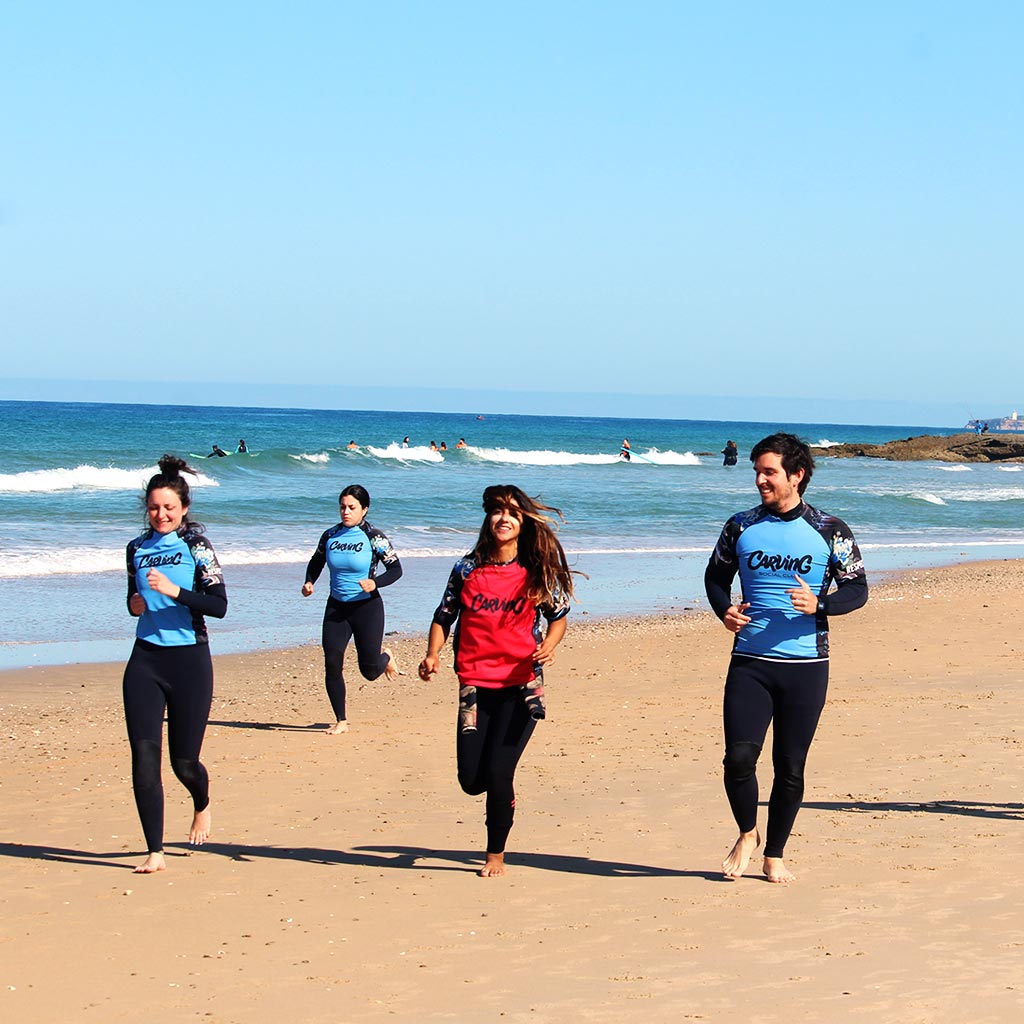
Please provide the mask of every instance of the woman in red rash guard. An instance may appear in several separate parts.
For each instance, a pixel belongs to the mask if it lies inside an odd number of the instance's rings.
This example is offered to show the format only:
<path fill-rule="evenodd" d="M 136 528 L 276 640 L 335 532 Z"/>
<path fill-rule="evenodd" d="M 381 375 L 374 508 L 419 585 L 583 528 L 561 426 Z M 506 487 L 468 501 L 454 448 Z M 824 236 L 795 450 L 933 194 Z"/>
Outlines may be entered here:
<path fill-rule="evenodd" d="M 572 575 L 547 513 L 562 514 L 511 485 L 495 485 L 483 492 L 484 521 L 474 550 L 456 563 L 430 628 L 426 655 L 419 666 L 419 676 L 426 681 L 439 669 L 439 655 L 454 624 L 458 621 L 453 647 L 460 691 L 457 743 L 458 777 L 462 789 L 472 795 L 486 794 L 487 848 L 481 877 L 504 875 L 504 848 L 515 817 L 514 773 L 538 720 L 544 718 L 542 668 L 553 663 L 555 649 L 566 632 L 566 617 L 573 592 Z"/>

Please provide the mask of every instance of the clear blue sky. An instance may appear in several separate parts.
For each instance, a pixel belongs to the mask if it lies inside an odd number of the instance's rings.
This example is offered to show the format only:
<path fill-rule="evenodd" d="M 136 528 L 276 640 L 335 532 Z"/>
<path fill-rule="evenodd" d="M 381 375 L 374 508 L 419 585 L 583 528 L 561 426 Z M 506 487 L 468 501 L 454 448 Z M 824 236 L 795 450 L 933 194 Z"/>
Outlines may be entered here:
<path fill-rule="evenodd" d="M 121 381 L 124 399 L 169 400 L 176 384 L 207 402 L 259 394 L 262 404 L 290 404 L 307 392 L 338 406 L 415 408 L 416 396 L 454 388 L 502 393 L 510 411 L 560 411 L 600 394 L 594 414 L 643 413 L 646 396 L 691 396 L 678 413 L 761 420 L 789 408 L 791 421 L 819 420 L 831 400 L 849 421 L 950 423 L 1024 407 L 1022 248 L 1024 9 L 1019 3 L 555 3 L 337 2 L 249 3 L 57 3 L 8 7 L 0 40 L 0 317 L 6 378 L 62 378 L 61 397 L 110 398 L 100 381 Z M 6 384 L 0 397 L 18 397 L 20 384 Z"/>

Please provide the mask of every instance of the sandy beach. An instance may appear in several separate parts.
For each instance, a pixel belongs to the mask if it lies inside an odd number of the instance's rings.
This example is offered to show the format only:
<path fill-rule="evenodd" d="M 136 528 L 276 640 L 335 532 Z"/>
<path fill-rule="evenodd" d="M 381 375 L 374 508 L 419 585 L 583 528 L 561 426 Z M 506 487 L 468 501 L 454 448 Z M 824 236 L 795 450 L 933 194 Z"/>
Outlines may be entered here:
<path fill-rule="evenodd" d="M 593 623 L 575 616 L 548 680 L 548 719 L 538 729 L 517 775 L 518 810 L 504 879 L 482 879 L 483 801 L 462 795 L 454 776 L 455 685 L 449 649 L 436 682 L 417 680 L 421 638 L 395 645 L 404 675 L 394 683 L 354 681 L 354 655 L 348 657 L 350 734 L 329 738 L 319 645 L 241 656 L 216 656 L 216 697 L 204 748 L 213 793 L 213 841 L 190 855 L 184 842 L 191 816 L 188 798 L 165 764 L 168 871 L 149 877 L 131 873 L 144 857 L 122 720 L 119 664 L 27 669 L 0 674 L 0 787 L 3 797 L 0 1011 L 8 1021 L 414 1022 L 733 1021 L 998 1022 L 1024 1010 L 1024 876 L 1011 858 L 1024 830 L 1024 642 L 1010 593 L 1024 589 L 1024 562 L 1005 561 L 917 571 L 874 588 L 867 608 L 834 622 L 830 698 L 809 760 L 807 796 L 786 856 L 798 882 L 777 887 L 759 876 L 759 858 L 740 882 L 724 881 L 718 866 L 736 836 L 720 781 L 720 700 L 731 638 L 711 615 Z"/>

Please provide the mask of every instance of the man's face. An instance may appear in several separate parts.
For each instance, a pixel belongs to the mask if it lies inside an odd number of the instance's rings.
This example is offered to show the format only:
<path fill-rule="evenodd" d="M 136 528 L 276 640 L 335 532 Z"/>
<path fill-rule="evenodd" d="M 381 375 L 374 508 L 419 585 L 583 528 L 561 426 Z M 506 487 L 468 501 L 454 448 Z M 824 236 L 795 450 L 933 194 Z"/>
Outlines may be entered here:
<path fill-rule="evenodd" d="M 773 452 L 764 452 L 757 460 L 754 465 L 756 485 L 764 505 L 774 513 L 785 513 L 798 506 L 802 500 L 798 488 L 804 477 L 804 470 L 800 469 L 792 475 L 787 475 L 782 465 L 782 456 Z"/>

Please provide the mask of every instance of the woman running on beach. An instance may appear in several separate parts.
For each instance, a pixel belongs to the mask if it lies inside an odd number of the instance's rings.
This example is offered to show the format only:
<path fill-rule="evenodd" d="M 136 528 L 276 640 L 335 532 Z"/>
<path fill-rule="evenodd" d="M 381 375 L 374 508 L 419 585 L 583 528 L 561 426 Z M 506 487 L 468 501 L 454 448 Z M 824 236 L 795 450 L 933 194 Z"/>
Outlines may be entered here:
<path fill-rule="evenodd" d="M 223 618 L 228 608 L 222 573 L 215 554 L 200 525 L 189 520 L 190 490 L 182 472 L 195 473 L 182 459 L 166 454 L 159 462 L 159 472 L 148 481 L 145 497 L 148 528 L 127 546 L 128 610 L 138 620 L 135 644 L 123 677 L 123 695 L 127 730 L 132 753 L 133 788 L 149 856 L 135 871 L 141 875 L 165 870 L 163 847 L 164 799 L 161 775 L 161 745 L 165 708 L 168 722 L 168 744 L 173 771 L 192 796 L 194 813 L 188 842 L 201 846 L 210 835 L 211 819 L 208 773 L 199 758 L 212 700 L 213 671 L 204 616 Z"/>
<path fill-rule="evenodd" d="M 330 591 L 325 610 L 322 631 L 326 688 L 336 719 L 335 724 L 326 730 L 328 734 L 337 735 L 348 731 L 346 712 L 346 689 L 343 673 L 344 654 L 350 639 L 354 639 L 360 672 L 369 681 L 384 673 L 390 681 L 400 675 L 391 651 L 381 647 L 384 633 L 384 606 L 378 590 L 401 579 L 402 568 L 398 557 L 386 535 L 365 520 L 371 497 L 361 485 L 349 485 L 339 495 L 340 522 L 323 533 L 307 567 L 301 593 L 305 598 L 314 594 L 314 586 L 326 563 L 330 574 Z M 384 571 L 375 576 L 379 565 L 384 565 Z"/>
<path fill-rule="evenodd" d="M 457 742 L 458 782 L 469 795 L 486 794 L 487 846 L 482 878 L 505 874 L 504 851 L 515 813 L 514 773 L 538 720 L 543 718 L 542 667 L 554 662 L 554 651 L 564 635 L 573 585 L 565 554 L 545 513 L 560 511 L 531 498 L 514 485 L 496 485 L 482 492 L 485 516 L 475 548 L 456 563 L 430 627 L 426 655 L 419 666 L 419 676 L 426 681 L 439 669 L 439 655 L 455 621 L 459 622 L 454 640 L 455 668 L 460 684 Z M 541 629 L 542 618 L 548 621 L 546 636 Z"/>

